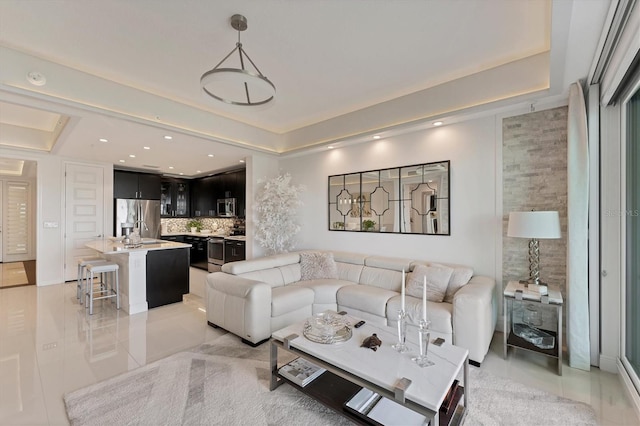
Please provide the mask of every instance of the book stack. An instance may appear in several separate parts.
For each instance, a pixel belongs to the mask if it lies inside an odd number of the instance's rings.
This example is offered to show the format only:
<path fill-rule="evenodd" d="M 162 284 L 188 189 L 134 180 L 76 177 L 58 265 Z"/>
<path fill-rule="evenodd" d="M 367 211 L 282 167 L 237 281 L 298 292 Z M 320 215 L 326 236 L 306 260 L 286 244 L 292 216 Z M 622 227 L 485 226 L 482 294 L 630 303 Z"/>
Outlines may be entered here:
<path fill-rule="evenodd" d="M 278 371 L 281 376 L 298 385 L 299 386 L 304 387 L 327 370 L 302 358 L 297 358 L 281 367 Z"/>
<path fill-rule="evenodd" d="M 447 394 L 444 399 L 439 411 L 439 426 L 446 426 L 450 425 L 461 399 L 464 392 L 464 388 L 460 385 L 458 380 L 454 380 L 454 381 Z"/>
<path fill-rule="evenodd" d="M 383 425 L 423 426 L 428 424 L 426 417 L 390 399 L 383 397 L 377 393 L 365 388 L 363 388 L 347 402 L 344 405 L 347 410 L 371 424 L 376 425 Z"/>

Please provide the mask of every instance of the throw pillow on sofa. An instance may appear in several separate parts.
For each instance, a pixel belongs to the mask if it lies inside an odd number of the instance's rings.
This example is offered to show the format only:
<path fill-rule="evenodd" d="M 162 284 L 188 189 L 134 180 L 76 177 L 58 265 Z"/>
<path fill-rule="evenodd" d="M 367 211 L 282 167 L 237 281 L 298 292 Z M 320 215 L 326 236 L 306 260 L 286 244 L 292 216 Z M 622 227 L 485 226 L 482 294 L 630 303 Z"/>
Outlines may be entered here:
<path fill-rule="evenodd" d="M 452 273 L 453 269 L 446 266 L 431 266 L 417 265 L 414 269 L 408 276 L 406 288 L 406 293 L 411 296 L 422 298 L 423 294 L 423 287 L 424 279 L 426 276 L 427 290 L 427 300 L 435 302 L 443 302 Z"/>
<path fill-rule="evenodd" d="M 314 252 L 301 252 L 300 257 L 301 281 L 317 279 L 338 279 L 338 270 L 332 253 Z"/>

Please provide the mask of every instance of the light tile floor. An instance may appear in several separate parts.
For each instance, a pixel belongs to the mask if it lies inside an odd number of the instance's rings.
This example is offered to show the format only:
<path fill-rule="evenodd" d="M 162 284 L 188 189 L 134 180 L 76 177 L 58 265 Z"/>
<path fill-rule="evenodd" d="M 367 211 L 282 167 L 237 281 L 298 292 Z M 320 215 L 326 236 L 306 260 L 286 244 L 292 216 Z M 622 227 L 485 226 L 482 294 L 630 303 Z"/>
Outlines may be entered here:
<path fill-rule="evenodd" d="M 75 299 L 75 282 L 44 287 L 27 286 L 0 290 L 0 425 L 68 425 L 62 397 L 65 393 L 100 381 L 219 337 L 224 332 L 207 326 L 202 297 L 187 294 L 183 302 L 153 309 L 148 312 L 131 316 L 117 310 L 107 302 L 98 302 L 93 316 L 89 317 Z M 565 367 L 563 377 L 557 376 L 550 360 L 521 351 L 512 352 L 508 360 L 502 359 L 502 335 L 496 334 L 491 350 L 482 367 L 496 374 L 567 397 L 592 404 L 602 425 L 640 424 L 617 376 L 597 370 L 588 373 Z"/>

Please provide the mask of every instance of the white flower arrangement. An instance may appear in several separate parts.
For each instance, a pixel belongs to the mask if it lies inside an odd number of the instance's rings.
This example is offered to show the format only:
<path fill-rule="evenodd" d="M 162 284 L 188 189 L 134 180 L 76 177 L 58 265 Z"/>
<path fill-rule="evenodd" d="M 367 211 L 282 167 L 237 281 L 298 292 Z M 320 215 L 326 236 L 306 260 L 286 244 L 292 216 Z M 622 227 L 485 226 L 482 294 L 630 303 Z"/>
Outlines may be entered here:
<path fill-rule="evenodd" d="M 255 197 L 257 217 L 255 238 L 262 247 L 267 249 L 267 254 L 276 254 L 290 251 L 295 246 L 295 235 L 302 229 L 295 221 L 297 208 L 303 204 L 298 195 L 306 189 L 303 185 L 291 185 L 291 177 L 288 173 L 268 180 L 260 179 L 257 184 L 264 185 Z"/>

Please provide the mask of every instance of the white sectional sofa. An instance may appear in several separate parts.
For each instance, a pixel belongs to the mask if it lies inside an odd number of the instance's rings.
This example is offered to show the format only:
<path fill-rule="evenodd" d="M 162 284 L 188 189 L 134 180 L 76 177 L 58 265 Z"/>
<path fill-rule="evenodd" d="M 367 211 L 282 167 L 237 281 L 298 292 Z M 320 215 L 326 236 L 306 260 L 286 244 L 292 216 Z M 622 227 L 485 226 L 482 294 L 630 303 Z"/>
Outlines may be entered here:
<path fill-rule="evenodd" d="M 246 344 L 258 344 L 269 338 L 274 331 L 328 309 L 343 311 L 376 324 L 394 326 L 397 322 L 397 313 L 401 304 L 400 294 L 403 270 L 410 272 L 418 265 L 430 265 L 424 261 L 339 252 L 331 252 L 337 268 L 337 278 L 312 279 L 301 281 L 305 271 L 301 271 L 301 251 L 224 264 L 221 271 L 207 275 L 207 318 L 209 325 L 225 329 L 241 337 Z M 468 349 L 471 361 L 477 364 L 482 362 L 488 350 L 495 328 L 497 317 L 497 298 L 494 279 L 486 276 L 474 276 L 453 295 L 452 303 L 428 302 L 428 315 L 432 330 L 446 335 L 447 340 Z M 417 323 L 421 314 L 421 299 L 407 296 L 405 309 L 410 323 Z"/>

